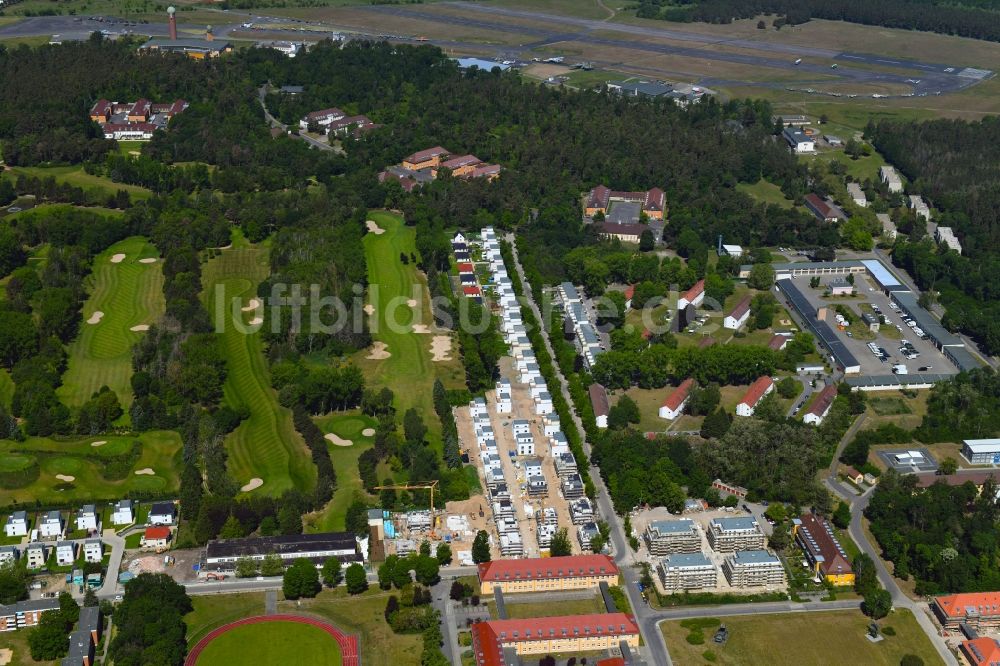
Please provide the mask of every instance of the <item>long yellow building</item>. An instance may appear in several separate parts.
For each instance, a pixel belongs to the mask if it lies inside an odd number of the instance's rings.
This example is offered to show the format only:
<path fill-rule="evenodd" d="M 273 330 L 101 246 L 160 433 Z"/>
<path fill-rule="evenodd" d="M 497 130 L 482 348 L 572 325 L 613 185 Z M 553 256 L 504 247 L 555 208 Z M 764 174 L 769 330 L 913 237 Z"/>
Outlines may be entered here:
<path fill-rule="evenodd" d="M 500 560 L 478 564 L 478 572 L 482 595 L 492 594 L 495 587 L 499 586 L 504 593 L 521 593 L 575 590 L 597 588 L 602 581 L 612 585 L 617 584 L 619 571 L 612 558 L 606 555 L 580 555 L 546 558 Z"/>

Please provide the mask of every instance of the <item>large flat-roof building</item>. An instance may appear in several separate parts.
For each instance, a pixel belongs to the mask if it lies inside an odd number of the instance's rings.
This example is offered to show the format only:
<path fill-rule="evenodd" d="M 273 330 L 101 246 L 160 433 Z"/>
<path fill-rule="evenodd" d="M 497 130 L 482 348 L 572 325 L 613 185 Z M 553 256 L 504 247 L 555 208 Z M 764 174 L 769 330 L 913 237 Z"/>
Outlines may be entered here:
<path fill-rule="evenodd" d="M 1000 438 L 988 438 L 986 439 L 969 439 L 963 440 L 963 446 L 961 450 L 962 456 L 971 464 L 1000 464 Z"/>
<path fill-rule="evenodd" d="M 190 38 L 176 39 L 153 38 L 149 40 L 139 48 L 140 52 L 182 53 L 193 59 L 202 59 L 218 57 L 223 54 L 232 52 L 232 45 L 228 42 L 223 40 Z"/>
<path fill-rule="evenodd" d="M 711 589 L 716 587 L 718 578 L 718 570 L 715 564 L 703 553 L 672 554 L 662 559 L 657 568 L 664 590 L 668 592 L 673 592 L 687 590 Z"/>
<path fill-rule="evenodd" d="M 739 588 L 748 587 L 783 586 L 786 581 L 784 568 L 778 558 L 769 552 L 762 550 L 737 551 L 731 556 L 726 558 L 722 567 L 724 573 L 731 586 Z"/>
<path fill-rule="evenodd" d="M 601 614 L 481 621 L 472 625 L 472 646 L 477 666 L 507 666 L 521 661 L 516 656 L 580 652 L 596 652 L 619 647 L 622 641 L 635 651 L 639 645 L 639 627 L 632 616 L 624 613 Z M 515 654 L 504 654 L 509 650 Z"/>
<path fill-rule="evenodd" d="M 46 612 L 60 609 L 59 599 L 40 599 L 38 600 L 28 600 L 6 605 L 0 605 L 0 632 L 13 631 L 23 628 L 33 627 L 39 623 L 42 615 Z"/>
<path fill-rule="evenodd" d="M 603 581 L 611 586 L 618 583 L 619 570 L 610 556 L 598 554 L 511 560 L 505 559 L 478 564 L 478 572 L 481 595 L 492 594 L 496 586 L 506 593 L 548 592 L 597 588 Z"/>
<path fill-rule="evenodd" d="M 766 538 L 754 517 L 746 517 L 716 518 L 710 522 L 708 532 L 708 540 L 713 549 L 718 552 L 731 552 L 739 550 L 758 550 L 766 548 Z"/>
<path fill-rule="evenodd" d="M 206 547 L 201 573 L 235 571 L 236 563 L 241 557 L 259 561 L 271 554 L 277 554 L 287 566 L 294 560 L 301 558 L 310 559 L 319 566 L 329 557 L 337 557 L 342 563 L 361 562 L 364 558 L 355 535 L 351 533 L 317 533 L 276 536 L 272 537 L 250 537 L 238 539 L 222 539 L 210 541 Z"/>
<path fill-rule="evenodd" d="M 650 522 L 643 534 L 648 550 L 652 555 L 661 556 L 677 553 L 695 553 L 701 551 L 701 532 L 694 520 L 686 519 L 679 520 L 666 520 Z"/>
<path fill-rule="evenodd" d="M 815 573 L 834 585 L 854 585 L 855 575 L 845 552 L 827 520 L 808 512 L 797 519 L 793 519 L 793 537 L 802 549 Z"/>

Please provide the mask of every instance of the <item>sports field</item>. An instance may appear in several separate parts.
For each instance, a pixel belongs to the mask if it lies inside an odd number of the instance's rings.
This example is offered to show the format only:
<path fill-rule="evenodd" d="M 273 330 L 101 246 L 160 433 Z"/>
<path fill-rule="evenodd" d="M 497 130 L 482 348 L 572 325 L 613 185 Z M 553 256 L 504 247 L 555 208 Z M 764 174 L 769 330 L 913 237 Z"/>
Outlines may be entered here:
<path fill-rule="evenodd" d="M 78 501 L 122 497 L 133 491 L 163 492 L 164 496 L 175 492 L 179 486 L 177 462 L 181 447 L 180 435 L 172 431 L 150 431 L 137 436 L 104 435 L 65 439 L 30 437 L 24 441 L 0 440 L 0 470 L 12 471 L 37 464 L 39 471 L 38 478 L 23 488 L 12 489 L 0 488 L 0 505 L 39 501 L 43 504 L 64 504 Z M 133 461 L 127 457 L 134 453 L 136 442 L 141 442 L 141 454 Z"/>
<path fill-rule="evenodd" d="M 385 345 L 388 357 L 379 359 L 368 358 L 372 350 L 364 350 L 355 355 L 354 361 L 364 372 L 368 386 L 386 386 L 394 392 L 400 413 L 413 406 L 420 411 L 432 432 L 439 432 L 439 425 L 433 411 L 432 391 L 435 378 L 440 378 L 448 389 L 464 386 L 464 372 L 457 347 L 457 341 L 453 341 L 449 361 L 432 361 L 431 344 L 435 333 L 413 333 L 412 325 L 421 323 L 433 330 L 429 297 L 424 277 L 412 262 L 404 265 L 400 260 L 400 254 L 410 255 L 415 252 L 415 229 L 404 225 L 402 217 L 386 212 L 370 212 L 370 218 L 385 232 L 381 234 L 368 233 L 364 240 L 369 282 L 368 304 L 374 307 L 374 313 L 369 319 L 373 339 Z M 418 305 L 411 307 L 407 302 L 416 300 Z"/>
<path fill-rule="evenodd" d="M 722 647 L 712 641 L 715 629 L 710 627 L 702 632 L 704 642 L 693 644 L 688 641 L 689 629 L 682 627 L 680 622 L 665 622 L 661 625 L 673 662 L 678 666 L 700 666 L 709 662 L 722 666 L 755 666 L 759 664 L 771 664 L 775 666 L 798 666 L 802 664 L 863 664 L 867 666 L 897 666 L 904 655 L 913 654 L 921 657 L 928 666 L 941 663 L 941 659 L 909 610 L 897 610 L 879 622 L 881 628 L 891 627 L 895 634 L 878 643 L 871 643 L 865 636 L 870 619 L 856 611 L 837 611 L 730 617 L 722 619 L 729 631 L 728 641 Z"/>
<path fill-rule="evenodd" d="M 359 456 L 373 445 L 373 437 L 363 435 L 362 431 L 377 426 L 375 419 L 356 411 L 341 413 L 336 413 L 316 418 L 316 423 L 324 433 L 333 433 L 344 439 L 352 442 L 352 446 L 339 446 L 330 441 L 328 446 L 337 481 L 336 489 L 329 503 L 319 512 L 304 517 L 307 532 L 344 531 L 346 512 L 356 493 L 364 492 L 359 475 L 357 463 Z"/>
<path fill-rule="evenodd" d="M 213 639 L 201 653 L 196 662 L 198 666 L 228 666 L 234 664 L 256 664 L 260 666 L 283 666 L 287 664 L 308 664 L 312 666 L 340 666 L 342 662 L 340 651 L 335 640 L 319 627 L 290 622 L 266 622 L 235 627 Z"/>
<path fill-rule="evenodd" d="M 222 288 L 226 303 L 224 329 L 220 334 L 227 361 L 227 377 L 224 387 L 224 402 L 235 408 L 246 406 L 251 414 L 225 441 L 228 454 L 229 471 L 241 486 L 256 478 L 264 481 L 257 492 L 276 496 L 291 488 L 307 491 L 315 484 L 316 471 L 304 442 L 294 428 L 290 410 L 279 405 L 271 383 L 260 334 L 241 332 L 231 319 L 230 299 L 239 298 L 245 303 L 255 296 L 258 284 L 269 274 L 267 245 L 253 246 L 241 237 L 235 237 L 233 245 L 205 263 L 203 269 L 203 299 L 210 313 L 215 313 L 216 291 Z M 238 313 L 247 324 L 257 315 L 250 311 Z"/>
<path fill-rule="evenodd" d="M 140 327 L 155 324 L 164 311 L 162 263 L 158 260 L 150 263 L 159 253 L 144 237 L 132 237 L 111 246 L 94 259 L 92 275 L 88 278 L 90 295 L 83 308 L 83 318 L 78 337 L 68 348 L 68 366 L 61 386 L 57 392 L 61 400 L 70 407 L 79 407 L 103 386 L 108 386 L 117 394 L 127 414 L 132 398 L 130 380 L 132 372 L 131 348 L 144 334 Z M 95 313 L 101 313 L 99 320 Z"/>

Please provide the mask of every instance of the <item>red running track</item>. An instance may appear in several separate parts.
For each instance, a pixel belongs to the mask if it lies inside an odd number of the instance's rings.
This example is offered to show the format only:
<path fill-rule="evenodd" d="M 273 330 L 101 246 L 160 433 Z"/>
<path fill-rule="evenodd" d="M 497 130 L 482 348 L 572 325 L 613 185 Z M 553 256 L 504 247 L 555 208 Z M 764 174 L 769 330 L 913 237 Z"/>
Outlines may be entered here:
<path fill-rule="evenodd" d="M 215 629 L 200 640 L 189 652 L 185 661 L 185 666 L 195 666 L 200 655 L 209 643 L 222 634 L 237 627 L 268 622 L 294 622 L 314 626 L 323 630 L 331 636 L 337 642 L 341 652 L 343 666 L 360 666 L 360 661 L 357 638 L 352 635 L 346 635 L 333 625 L 323 621 L 309 617 L 289 614 L 275 614 L 277 615 L 259 616 L 242 619 Z"/>

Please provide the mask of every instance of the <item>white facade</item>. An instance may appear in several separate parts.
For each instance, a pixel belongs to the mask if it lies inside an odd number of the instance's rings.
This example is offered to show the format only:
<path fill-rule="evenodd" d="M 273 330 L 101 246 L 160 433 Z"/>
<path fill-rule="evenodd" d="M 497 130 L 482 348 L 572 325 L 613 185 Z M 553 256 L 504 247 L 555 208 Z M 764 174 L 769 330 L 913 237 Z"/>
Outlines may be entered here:
<path fill-rule="evenodd" d="M 893 167 L 886 165 L 879 168 L 879 174 L 881 182 L 885 184 L 890 193 L 901 193 L 903 189 L 902 181 Z"/>
<path fill-rule="evenodd" d="M 41 520 L 38 527 L 40 536 L 46 538 L 58 537 L 62 535 L 63 529 L 63 522 L 61 514 L 57 511 L 49 511 Z"/>
<path fill-rule="evenodd" d="M 93 563 L 102 561 L 103 557 L 103 543 L 98 539 L 90 539 L 84 542 L 83 551 L 85 561 Z"/>
<path fill-rule="evenodd" d="M 7 518 L 4 529 L 6 537 L 23 536 L 28 536 L 28 520 L 26 512 L 22 511 L 16 511 Z"/>
<path fill-rule="evenodd" d="M 847 190 L 853 201 L 857 205 L 861 207 L 868 207 L 868 202 L 866 196 L 860 185 L 855 182 L 847 183 Z"/>
<path fill-rule="evenodd" d="M 724 318 L 724 328 L 735 330 L 740 329 L 747 321 L 751 313 L 749 307 L 739 317 L 735 317 L 733 312 Z"/>
<path fill-rule="evenodd" d="M 46 549 L 42 544 L 34 543 L 28 546 L 25 553 L 26 562 L 29 569 L 37 569 L 43 567 L 46 561 Z"/>
<path fill-rule="evenodd" d="M 535 414 L 540 415 L 548 414 L 553 412 L 553 406 L 551 396 L 547 393 L 541 393 L 535 400 Z"/>
<path fill-rule="evenodd" d="M 56 546 L 55 552 L 56 554 L 56 564 L 59 566 L 67 566 L 72 564 L 76 558 L 76 542 L 59 542 Z"/>
<path fill-rule="evenodd" d="M 689 401 L 690 396 L 686 396 L 677 408 L 673 410 L 670 406 L 662 405 L 659 409 L 659 417 L 666 420 L 674 420 L 683 414 L 685 408 Z"/>
<path fill-rule="evenodd" d="M 736 408 L 736 415 L 747 417 L 752 416 L 757 405 L 769 394 L 774 390 L 774 381 L 769 381 L 766 388 L 757 399 L 753 401 L 753 404 L 749 404 L 745 399 L 738 404 Z"/>
<path fill-rule="evenodd" d="M 94 505 L 86 505 L 77 513 L 75 521 L 77 530 L 98 531 L 98 517 Z"/>
<path fill-rule="evenodd" d="M 148 521 L 150 525 L 157 525 L 166 526 L 173 525 L 176 517 L 172 504 L 170 504 L 171 511 L 164 510 L 160 512 L 157 508 L 158 505 L 154 505 L 151 510 L 149 516 Z"/>
<path fill-rule="evenodd" d="M 111 519 L 113 525 L 128 525 L 134 522 L 133 504 L 131 500 L 121 500 L 115 503 Z"/>
<path fill-rule="evenodd" d="M 927 220 L 931 219 L 930 209 L 929 208 L 920 195 L 909 195 L 907 203 L 909 208 L 914 211 L 917 216 Z"/>

